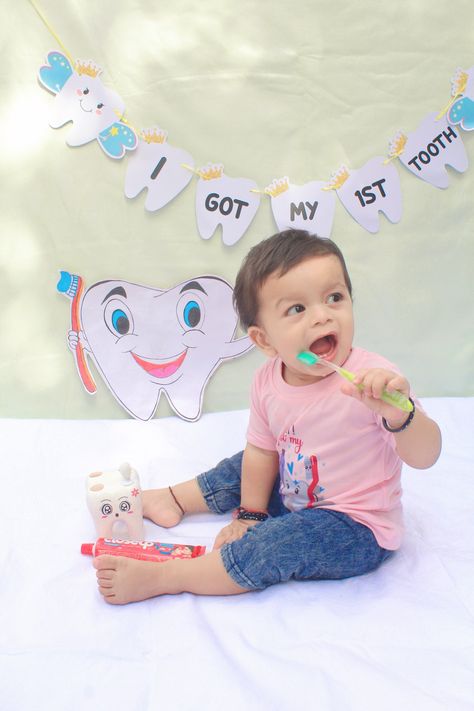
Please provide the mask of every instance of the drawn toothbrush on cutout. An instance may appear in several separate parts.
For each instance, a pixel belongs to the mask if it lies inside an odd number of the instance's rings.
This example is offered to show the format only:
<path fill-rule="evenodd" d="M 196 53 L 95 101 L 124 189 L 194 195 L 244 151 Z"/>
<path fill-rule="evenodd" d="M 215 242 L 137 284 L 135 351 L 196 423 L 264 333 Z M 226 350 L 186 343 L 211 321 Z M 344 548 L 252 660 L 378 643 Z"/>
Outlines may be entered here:
<path fill-rule="evenodd" d="M 302 351 L 296 356 L 300 361 L 306 365 L 310 365 L 320 364 L 328 367 L 350 382 L 354 382 L 355 374 L 309 351 Z M 384 390 L 380 398 L 385 402 L 405 412 L 412 412 L 413 406 L 409 399 L 404 396 L 401 392 L 397 391 L 390 393 Z M 357 384 L 358 389 L 363 391 L 363 384 Z"/>
<path fill-rule="evenodd" d="M 64 271 L 60 271 L 60 278 L 56 289 L 71 300 L 71 328 L 79 335 L 81 328 L 79 309 L 83 291 L 83 281 L 80 276 Z M 75 358 L 78 371 L 82 381 L 87 391 L 92 394 L 96 392 L 96 386 L 88 366 L 82 345 L 78 339 L 75 349 Z"/>

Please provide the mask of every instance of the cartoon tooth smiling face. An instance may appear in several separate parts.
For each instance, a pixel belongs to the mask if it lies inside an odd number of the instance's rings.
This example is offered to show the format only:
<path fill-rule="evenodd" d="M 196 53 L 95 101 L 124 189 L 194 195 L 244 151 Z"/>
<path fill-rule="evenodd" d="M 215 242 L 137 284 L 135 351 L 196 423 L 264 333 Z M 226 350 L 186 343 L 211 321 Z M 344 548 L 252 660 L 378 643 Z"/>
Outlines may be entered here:
<path fill-rule="evenodd" d="M 163 390 L 176 414 L 187 420 L 194 421 L 200 417 L 205 385 L 222 360 L 238 356 L 250 349 L 253 345 L 248 337 L 233 340 L 238 318 L 232 304 L 232 287 L 219 277 L 205 276 L 191 279 L 167 291 L 121 281 L 108 281 L 97 283 L 87 290 L 81 303 L 82 337 L 84 349 L 90 354 L 115 397 L 130 414 L 138 419 L 147 420 L 153 416 Z"/>
<path fill-rule="evenodd" d="M 48 63 L 39 69 L 39 79 L 43 86 L 56 95 L 50 119 L 50 126 L 57 129 L 72 120 L 73 124 L 66 141 L 69 146 L 79 146 L 96 139 L 109 157 L 122 158 L 126 150 L 134 150 L 137 144 L 137 137 L 132 129 L 119 121 L 124 111 L 124 102 L 117 93 L 103 85 L 99 77 L 101 69 L 91 62 L 77 62 L 75 72 L 66 56 L 58 52 L 50 52 L 47 59 Z"/>

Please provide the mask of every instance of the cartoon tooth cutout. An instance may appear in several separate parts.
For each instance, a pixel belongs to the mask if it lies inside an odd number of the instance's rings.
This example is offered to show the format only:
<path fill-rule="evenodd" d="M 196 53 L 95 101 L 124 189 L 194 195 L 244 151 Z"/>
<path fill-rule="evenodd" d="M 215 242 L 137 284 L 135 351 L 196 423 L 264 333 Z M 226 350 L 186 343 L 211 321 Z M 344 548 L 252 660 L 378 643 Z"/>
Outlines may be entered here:
<path fill-rule="evenodd" d="M 244 235 L 251 223 L 258 209 L 260 201 L 259 193 L 250 192 L 258 187 L 251 179 L 227 177 L 223 172 L 223 166 L 219 164 L 209 165 L 197 171 L 200 177 L 196 191 L 196 213 L 198 229 L 201 237 L 207 240 L 213 235 L 218 225 L 222 224 L 222 235 L 223 243 L 227 246 L 232 246 Z"/>
<path fill-rule="evenodd" d="M 372 233 L 376 233 L 380 228 L 379 211 L 383 212 L 391 222 L 396 223 L 401 219 L 402 209 L 402 201 L 400 181 L 396 168 L 390 163 L 384 163 L 384 158 L 379 156 L 369 160 L 361 169 L 350 171 L 344 166 L 335 174 L 329 186 L 335 189 L 340 200 L 349 213 L 363 228 Z"/>
<path fill-rule="evenodd" d="M 143 140 L 139 141 L 138 146 L 130 158 L 128 163 L 125 181 L 125 194 L 127 198 L 135 198 L 142 190 L 147 189 L 147 196 L 145 202 L 145 209 L 149 211 L 155 211 L 160 209 L 180 193 L 188 184 L 192 178 L 192 173 L 183 167 L 183 163 L 193 165 L 193 159 L 191 155 L 182 149 L 174 147 L 166 143 L 167 133 L 156 127 L 142 131 Z"/>
<path fill-rule="evenodd" d="M 279 231 L 291 228 L 307 230 L 323 238 L 329 238 L 331 233 L 335 210 L 336 198 L 332 190 L 323 190 L 325 183 L 321 181 L 313 181 L 300 186 L 291 184 L 286 176 L 280 179 L 274 179 L 270 185 L 266 187 L 264 192 L 271 196 L 271 205 L 274 218 Z"/>
<path fill-rule="evenodd" d="M 113 395 L 124 409 L 137 419 L 148 420 L 153 416 L 163 391 L 175 413 L 186 420 L 194 421 L 200 418 L 205 387 L 211 376 L 224 360 L 240 356 L 253 346 L 248 336 L 234 339 L 237 325 L 237 316 L 232 303 L 233 289 L 226 281 L 218 277 L 209 275 L 192 278 L 167 291 L 119 280 L 110 280 L 97 283 L 88 288 L 81 301 L 80 320 L 82 327 L 80 334 L 70 332 L 71 349 L 75 352 L 79 338 L 84 353 L 93 361 Z"/>
<path fill-rule="evenodd" d="M 39 80 L 44 87 L 56 95 L 50 120 L 51 127 L 58 128 L 71 121 L 74 123 L 65 142 L 72 147 L 83 145 L 95 139 L 107 155 L 117 159 L 122 158 L 127 150 L 135 150 L 138 138 L 133 130 L 120 120 L 124 111 L 124 103 L 117 93 L 103 85 L 99 77 L 101 69 L 91 61 L 77 61 L 74 69 L 65 55 L 56 51 L 48 53 L 47 64 L 39 69 Z"/>
<path fill-rule="evenodd" d="M 448 122 L 447 116 L 443 116 L 438 119 L 435 112 L 427 116 L 415 131 L 407 135 L 404 149 L 398 156 L 403 165 L 415 176 L 443 190 L 449 186 L 449 176 L 446 168 L 447 164 L 459 172 L 466 172 L 468 165 L 468 159 L 465 147 L 459 134 Z"/>

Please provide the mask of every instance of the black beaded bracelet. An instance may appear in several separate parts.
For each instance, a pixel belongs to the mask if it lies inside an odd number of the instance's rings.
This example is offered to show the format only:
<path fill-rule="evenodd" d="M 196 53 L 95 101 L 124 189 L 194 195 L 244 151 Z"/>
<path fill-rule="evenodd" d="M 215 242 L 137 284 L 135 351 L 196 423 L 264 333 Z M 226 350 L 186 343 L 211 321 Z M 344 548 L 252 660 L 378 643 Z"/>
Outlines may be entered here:
<path fill-rule="evenodd" d="M 247 510 L 242 507 L 238 507 L 236 511 L 236 519 L 241 520 L 257 521 L 262 522 L 268 519 L 270 517 L 267 513 L 259 511 L 251 511 Z"/>
<path fill-rule="evenodd" d="M 415 412 L 415 404 L 412 398 L 410 396 L 409 400 L 412 404 L 413 408 L 405 421 L 400 427 L 396 428 L 391 428 L 388 424 L 385 418 L 382 418 L 383 427 L 388 431 L 392 433 L 398 433 L 406 429 L 411 423 L 413 419 Z"/>

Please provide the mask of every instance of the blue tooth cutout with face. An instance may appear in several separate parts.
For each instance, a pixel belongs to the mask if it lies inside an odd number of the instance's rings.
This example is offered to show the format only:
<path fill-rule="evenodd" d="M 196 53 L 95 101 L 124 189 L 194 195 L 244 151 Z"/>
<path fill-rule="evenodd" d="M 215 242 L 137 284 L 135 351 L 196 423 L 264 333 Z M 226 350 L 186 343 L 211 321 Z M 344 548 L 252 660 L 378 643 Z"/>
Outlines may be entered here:
<path fill-rule="evenodd" d="M 86 291 L 81 303 L 81 318 L 84 337 L 84 347 L 93 359 L 103 378 L 119 403 L 133 416 L 143 421 L 153 416 L 163 391 L 174 411 L 183 419 L 194 421 L 200 417 L 205 387 L 210 377 L 223 360 L 237 357 L 252 348 L 252 343 L 248 337 L 234 339 L 237 323 L 237 317 L 232 302 L 233 289 L 225 280 L 214 276 L 200 276 L 188 280 L 169 290 L 162 290 L 123 281 L 110 280 L 95 284 Z"/>

